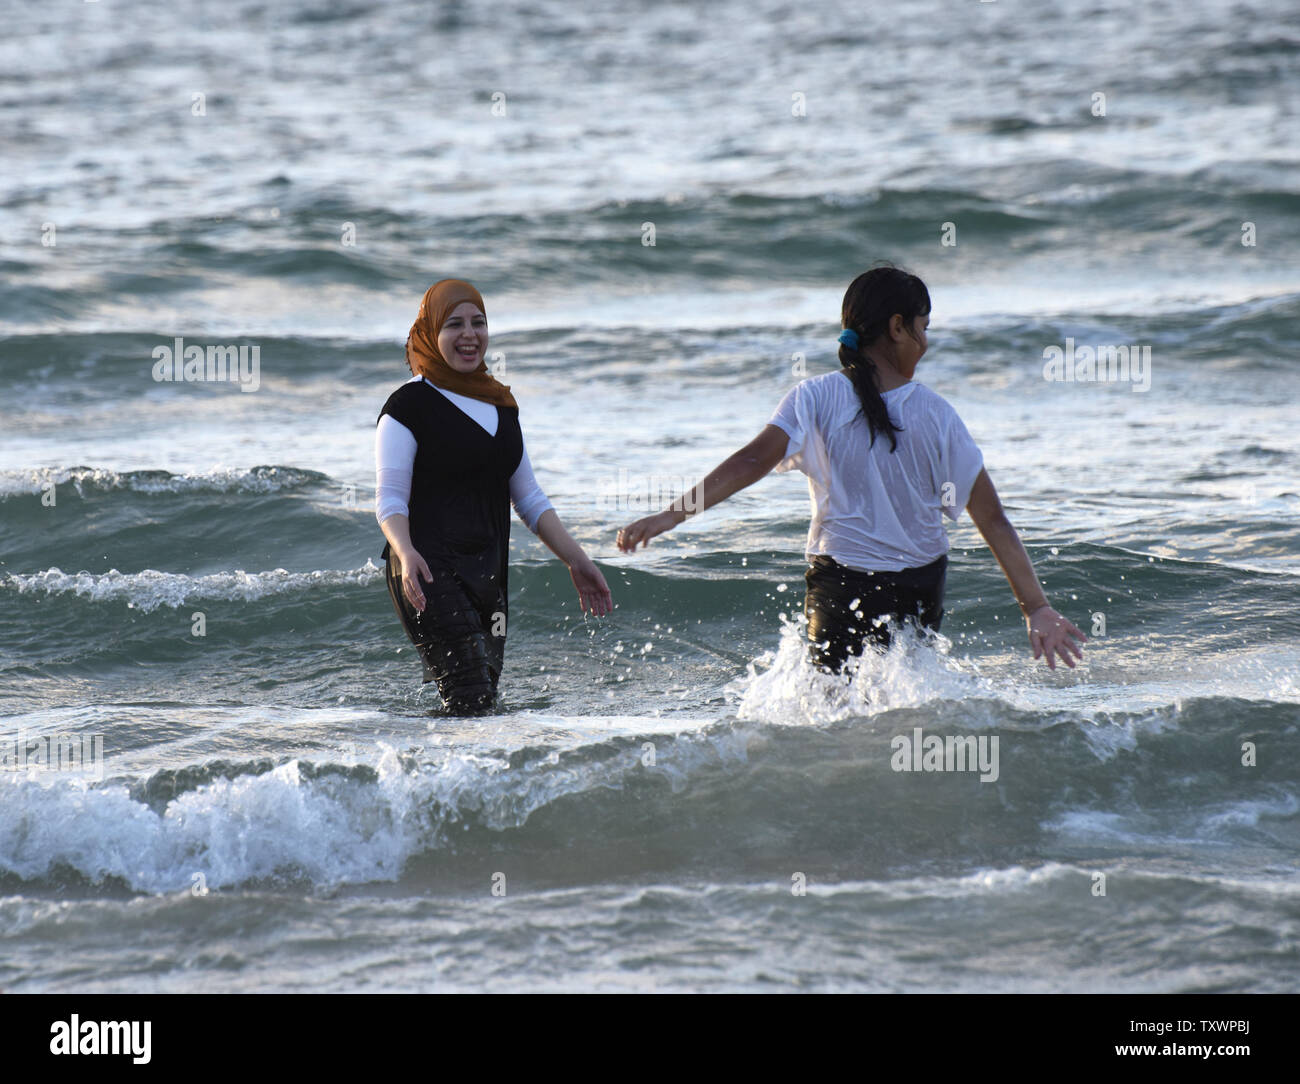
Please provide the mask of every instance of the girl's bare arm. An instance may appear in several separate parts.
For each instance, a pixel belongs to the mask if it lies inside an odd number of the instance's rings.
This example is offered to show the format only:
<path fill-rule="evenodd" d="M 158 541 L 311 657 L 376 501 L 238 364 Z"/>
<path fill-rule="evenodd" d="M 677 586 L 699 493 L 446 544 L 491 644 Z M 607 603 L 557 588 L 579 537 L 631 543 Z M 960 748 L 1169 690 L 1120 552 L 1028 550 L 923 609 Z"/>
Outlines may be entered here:
<path fill-rule="evenodd" d="M 616 538 L 619 548 L 625 552 L 633 551 L 638 543 L 644 545 L 653 537 L 683 522 L 687 517 L 717 504 L 766 475 L 783 459 L 788 446 L 789 436 L 778 426 L 768 424 L 751 442 L 734 453 L 716 467 L 688 494 L 678 498 L 664 511 L 641 519 L 620 529 Z"/>
<path fill-rule="evenodd" d="M 992 551 L 1009 582 L 1025 617 L 1035 658 L 1045 653 L 1047 665 L 1054 670 L 1056 653 L 1071 668 L 1075 666 L 1074 658 L 1082 658 L 1081 649 L 1070 637 L 1086 642 L 1087 636 L 1050 606 L 1018 534 L 1006 515 L 994 486 L 986 471 L 982 469 L 972 489 L 967 511 Z"/>

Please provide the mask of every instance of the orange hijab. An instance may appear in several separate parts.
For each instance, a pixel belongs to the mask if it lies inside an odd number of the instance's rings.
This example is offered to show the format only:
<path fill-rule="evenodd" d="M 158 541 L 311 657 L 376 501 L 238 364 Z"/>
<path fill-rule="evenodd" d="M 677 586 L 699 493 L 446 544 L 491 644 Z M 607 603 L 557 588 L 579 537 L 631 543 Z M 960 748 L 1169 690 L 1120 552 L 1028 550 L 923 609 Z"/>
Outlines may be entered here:
<path fill-rule="evenodd" d="M 457 306 L 466 301 L 471 302 L 486 316 L 485 305 L 479 292 L 468 282 L 455 279 L 443 279 L 431 286 L 425 293 L 416 319 L 410 330 L 406 346 L 407 363 L 412 372 L 425 377 L 437 387 L 501 406 L 518 407 L 507 386 L 495 379 L 489 372 L 485 360 L 481 360 L 478 369 L 468 373 L 455 370 L 442 355 L 437 346 L 437 339 L 445 322 Z"/>

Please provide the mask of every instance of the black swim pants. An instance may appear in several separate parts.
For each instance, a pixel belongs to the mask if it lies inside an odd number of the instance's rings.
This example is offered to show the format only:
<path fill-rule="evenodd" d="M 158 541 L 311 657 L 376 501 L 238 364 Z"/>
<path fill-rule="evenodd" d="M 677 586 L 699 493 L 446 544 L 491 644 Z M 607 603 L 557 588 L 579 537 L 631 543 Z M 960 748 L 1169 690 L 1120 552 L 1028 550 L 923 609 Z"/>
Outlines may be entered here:
<path fill-rule="evenodd" d="M 860 655 L 867 641 L 886 648 L 891 640 L 887 627 L 873 623 L 891 616 L 900 623 L 905 620 L 938 631 L 943 614 L 942 606 L 948 561 L 946 555 L 925 566 L 889 572 L 864 572 L 841 565 L 827 555 L 815 556 L 805 576 L 807 587 L 805 606 L 813 663 L 838 673 L 850 653 Z"/>
<path fill-rule="evenodd" d="M 430 563 L 433 582 L 419 576 L 426 603 L 424 611 L 417 611 L 406 597 L 401 585 L 401 564 L 394 552 L 389 554 L 386 571 L 388 591 L 406 633 L 421 657 L 425 682 L 435 681 L 449 714 L 465 715 L 487 713 L 493 708 L 504 657 L 504 635 L 494 635 L 494 623 L 501 621 L 498 615 L 476 606 L 464 584 L 454 573 Z"/>

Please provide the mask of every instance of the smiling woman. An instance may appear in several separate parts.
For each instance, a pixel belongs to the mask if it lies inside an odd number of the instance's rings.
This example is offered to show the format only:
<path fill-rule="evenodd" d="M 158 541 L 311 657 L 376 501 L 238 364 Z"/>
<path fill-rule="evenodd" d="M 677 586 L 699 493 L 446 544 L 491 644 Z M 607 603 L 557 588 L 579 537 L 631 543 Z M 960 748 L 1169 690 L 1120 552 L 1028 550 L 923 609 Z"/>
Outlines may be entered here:
<path fill-rule="evenodd" d="M 449 714 L 479 714 L 492 710 L 503 665 L 508 609 L 509 506 L 569 568 L 583 609 L 599 616 L 612 610 L 610 591 L 600 571 L 565 529 L 536 481 L 525 449 L 515 398 L 486 368 L 488 329 L 484 301 L 472 284 L 447 278 L 428 288 L 407 341 L 407 363 L 414 376 L 389 397 L 378 418 L 376 438 L 376 517 L 388 541 L 383 551 L 388 589 L 404 629 L 422 658 L 425 682 L 436 681 Z"/>

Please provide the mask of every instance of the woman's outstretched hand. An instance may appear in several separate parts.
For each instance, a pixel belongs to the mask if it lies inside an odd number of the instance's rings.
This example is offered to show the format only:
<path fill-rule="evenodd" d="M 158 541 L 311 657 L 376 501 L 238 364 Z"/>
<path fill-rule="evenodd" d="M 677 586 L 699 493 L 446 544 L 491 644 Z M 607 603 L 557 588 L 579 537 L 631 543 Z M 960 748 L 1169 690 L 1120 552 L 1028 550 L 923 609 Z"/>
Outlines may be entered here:
<path fill-rule="evenodd" d="M 403 551 L 399 551 L 398 556 L 401 567 L 401 581 L 403 590 L 408 600 L 417 611 L 424 612 L 426 600 L 417 575 L 422 575 L 426 581 L 431 582 L 433 578 L 427 564 L 415 548 Z"/>
<path fill-rule="evenodd" d="M 681 522 L 676 512 L 664 511 L 641 519 L 620 529 L 617 534 L 617 545 L 621 551 L 632 552 L 640 542 L 644 547 L 652 537 L 670 530 Z"/>
<path fill-rule="evenodd" d="M 612 595 L 603 575 L 593 561 L 583 553 L 575 558 L 569 566 L 572 579 L 578 593 L 582 610 L 597 616 L 604 616 L 612 611 Z"/>
<path fill-rule="evenodd" d="M 1077 627 L 1048 605 L 1044 604 L 1026 618 L 1034 660 L 1044 654 L 1048 667 L 1054 671 L 1056 667 L 1055 654 L 1059 654 L 1068 667 L 1074 668 L 1075 663 L 1069 652 L 1082 659 L 1082 650 L 1070 637 L 1086 642 L 1087 638 Z"/>

